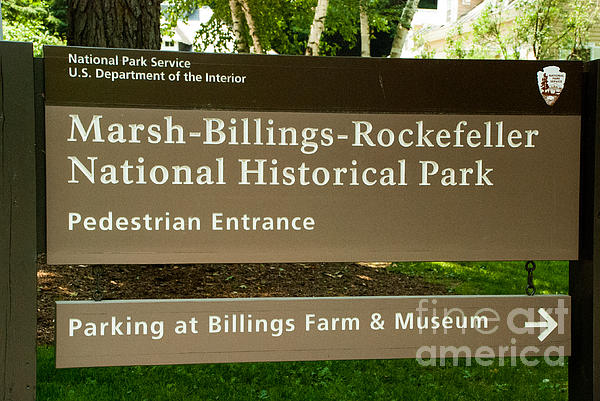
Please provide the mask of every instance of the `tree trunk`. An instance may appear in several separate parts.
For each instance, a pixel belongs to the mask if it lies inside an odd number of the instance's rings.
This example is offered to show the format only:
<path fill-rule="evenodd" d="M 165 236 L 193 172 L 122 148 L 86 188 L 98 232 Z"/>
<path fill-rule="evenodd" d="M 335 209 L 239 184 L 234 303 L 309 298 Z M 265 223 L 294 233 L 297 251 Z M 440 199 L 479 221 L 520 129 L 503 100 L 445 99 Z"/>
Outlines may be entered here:
<path fill-rule="evenodd" d="M 249 30 L 250 35 L 252 39 L 255 53 L 259 53 L 260 55 L 263 51 L 258 35 L 252 14 L 251 14 L 249 6 L 247 0 L 239 0 L 240 5 L 244 13 Z"/>
<path fill-rule="evenodd" d="M 392 58 L 401 58 L 402 51 L 408 32 L 411 28 L 412 20 L 417 9 L 418 8 L 419 0 L 407 0 L 407 1 L 403 10 L 392 45 L 390 56 Z"/>
<path fill-rule="evenodd" d="M 360 24 L 361 46 L 361 57 L 370 57 L 370 30 L 367 9 L 366 5 L 364 0 L 360 1 Z"/>
<path fill-rule="evenodd" d="M 72 46 L 85 46 L 117 48 L 160 49 L 162 40 L 160 30 L 160 0 L 69 0 L 68 5 L 68 22 L 67 43 Z"/>
<path fill-rule="evenodd" d="M 315 13 L 308 40 L 306 51 L 305 55 L 312 56 L 317 56 L 319 52 L 319 47 L 321 35 L 324 29 L 324 24 L 327 13 L 328 4 L 328 0 L 318 0 L 317 8 L 315 9 Z"/>
<path fill-rule="evenodd" d="M 231 12 L 233 24 L 233 30 L 234 38 L 237 50 L 240 53 L 249 53 L 249 48 L 248 44 L 244 35 L 243 25 L 242 10 L 237 0 L 229 0 L 229 5 Z"/>

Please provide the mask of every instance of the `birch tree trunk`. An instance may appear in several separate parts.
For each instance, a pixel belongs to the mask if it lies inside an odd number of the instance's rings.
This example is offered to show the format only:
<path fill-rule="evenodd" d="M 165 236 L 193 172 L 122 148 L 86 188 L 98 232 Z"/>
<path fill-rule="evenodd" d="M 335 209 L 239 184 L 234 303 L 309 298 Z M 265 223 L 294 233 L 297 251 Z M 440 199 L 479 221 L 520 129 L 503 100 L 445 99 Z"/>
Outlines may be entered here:
<path fill-rule="evenodd" d="M 328 0 L 318 0 L 317 6 L 315 10 L 315 13 L 308 40 L 306 51 L 306 56 L 317 56 L 319 52 L 319 48 L 320 40 L 324 27 L 325 20 L 327 13 L 328 4 Z"/>
<path fill-rule="evenodd" d="M 367 7 L 364 0 L 360 1 L 360 24 L 361 46 L 361 57 L 370 57 L 370 30 L 367 9 Z"/>
<path fill-rule="evenodd" d="M 403 47 L 408 33 L 411 28 L 412 21 L 415 13 L 418 7 L 419 0 L 407 0 L 406 4 L 401 15 L 401 16 L 392 45 L 390 56 L 392 58 L 400 58 L 401 56 Z"/>
<path fill-rule="evenodd" d="M 249 5 L 247 0 L 238 0 L 242 9 L 244 13 L 249 30 L 250 35 L 252 39 L 255 53 L 263 54 L 263 51 L 256 28 L 253 17 L 250 11 Z"/>
<path fill-rule="evenodd" d="M 238 53 L 249 53 L 249 48 L 248 44 L 244 35 L 243 26 L 242 10 L 240 5 L 237 0 L 229 0 L 229 5 L 231 12 L 233 24 L 233 33 L 236 46 Z"/>
<path fill-rule="evenodd" d="M 162 40 L 160 32 L 160 0 L 70 0 L 68 4 L 68 22 L 67 41 L 70 46 L 86 46 L 118 48 L 160 49 Z"/>

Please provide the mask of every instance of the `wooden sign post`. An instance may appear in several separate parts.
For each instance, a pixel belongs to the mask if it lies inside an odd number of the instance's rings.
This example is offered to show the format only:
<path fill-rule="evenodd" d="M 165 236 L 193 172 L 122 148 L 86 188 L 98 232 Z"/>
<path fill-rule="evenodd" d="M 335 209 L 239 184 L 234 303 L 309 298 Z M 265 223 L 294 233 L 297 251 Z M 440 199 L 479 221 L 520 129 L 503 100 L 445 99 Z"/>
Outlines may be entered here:
<path fill-rule="evenodd" d="M 0 400 L 34 400 L 36 380 L 36 287 L 36 186 L 34 93 L 32 44 L 0 42 L 0 237 Z"/>
<path fill-rule="evenodd" d="M 569 400 L 600 400 L 600 137 L 600 60 L 586 63 L 585 76 L 581 158 L 580 227 L 579 241 L 580 245 L 578 260 L 571 261 L 569 269 L 569 283 L 573 309 L 572 319 L 573 340 L 572 355 L 569 361 Z"/>

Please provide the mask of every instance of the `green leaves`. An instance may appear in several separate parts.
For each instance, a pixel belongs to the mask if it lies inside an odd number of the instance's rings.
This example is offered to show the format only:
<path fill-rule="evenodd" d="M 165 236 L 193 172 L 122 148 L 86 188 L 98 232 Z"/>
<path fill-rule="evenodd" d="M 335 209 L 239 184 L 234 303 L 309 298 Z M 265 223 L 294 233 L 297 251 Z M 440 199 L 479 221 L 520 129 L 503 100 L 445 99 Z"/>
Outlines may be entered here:
<path fill-rule="evenodd" d="M 66 28 L 66 0 L 37 1 L 25 0 L 2 0 L 3 26 L 4 40 L 15 41 L 33 42 L 34 48 L 34 55 L 41 56 L 43 45 L 59 45 L 64 43 Z"/>
<path fill-rule="evenodd" d="M 4 39 L 7 40 L 12 41 L 33 42 L 35 56 L 42 56 L 43 45 L 63 45 L 65 44 L 63 40 L 51 34 L 47 30 L 47 28 L 38 21 L 33 20 L 28 22 L 23 23 L 5 22 L 3 27 Z"/>
<path fill-rule="evenodd" d="M 3 20 L 13 26 L 43 26 L 48 33 L 53 36 L 59 37 L 64 39 L 67 25 L 66 19 L 67 5 L 66 0 L 44 0 L 40 1 L 24 0 L 2 0 L 2 8 Z"/>
<path fill-rule="evenodd" d="M 471 25 L 469 35 L 464 35 L 461 25 L 448 35 L 446 51 L 449 58 L 496 58 L 511 59 L 528 58 L 532 56 L 536 59 L 589 59 L 589 54 L 586 45 L 591 27 L 599 22 L 600 8 L 594 0 L 517 0 L 513 2 L 506 0 L 501 0 L 489 4 L 475 21 Z"/>
<path fill-rule="evenodd" d="M 279 54 L 304 54 L 317 0 L 247 0 L 256 26 L 261 45 L 265 51 L 273 51 Z M 179 18 L 185 20 L 187 14 L 196 7 L 208 6 L 214 11 L 209 22 L 201 26 L 196 35 L 196 47 L 202 51 L 212 45 L 216 51 L 231 51 L 233 40 L 231 32 L 232 22 L 229 0 L 171 0 L 163 4 L 163 17 L 165 21 L 162 27 L 163 33 L 167 33 L 175 27 Z M 359 13 L 361 0 L 330 0 L 319 54 L 327 55 L 348 54 L 353 50 L 356 55 L 360 54 L 358 47 L 360 36 Z M 364 0 L 367 7 L 371 32 L 393 35 L 405 2 L 395 0 Z M 248 32 L 248 26 L 244 24 L 244 33 L 248 42 L 252 42 Z"/>

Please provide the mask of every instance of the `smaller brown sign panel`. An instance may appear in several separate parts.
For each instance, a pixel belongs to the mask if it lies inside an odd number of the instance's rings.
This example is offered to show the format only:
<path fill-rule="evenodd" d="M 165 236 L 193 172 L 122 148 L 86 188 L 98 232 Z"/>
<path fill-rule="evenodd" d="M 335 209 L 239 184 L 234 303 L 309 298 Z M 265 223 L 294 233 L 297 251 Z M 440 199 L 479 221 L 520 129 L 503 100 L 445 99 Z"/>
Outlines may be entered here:
<path fill-rule="evenodd" d="M 423 364 L 439 359 L 474 358 L 527 359 L 534 356 L 543 356 L 555 362 L 571 353 L 570 296 L 444 296 L 438 297 L 285 298 L 247 299 L 167 300 L 57 302 L 56 368 L 104 366 L 312 360 L 403 358 L 415 358 Z"/>

